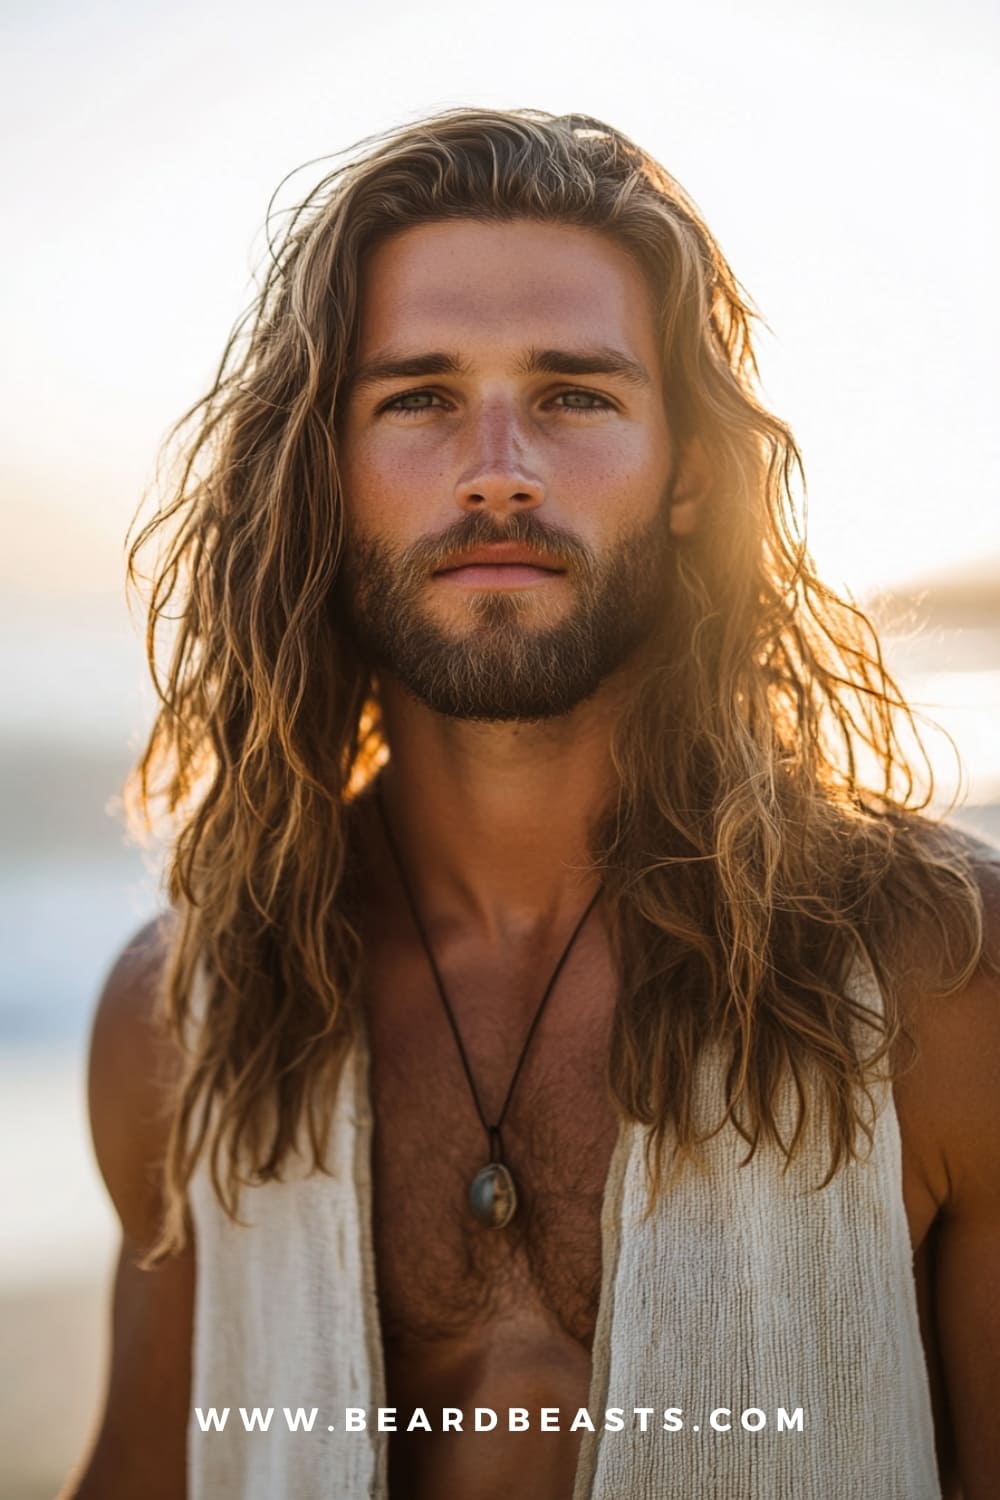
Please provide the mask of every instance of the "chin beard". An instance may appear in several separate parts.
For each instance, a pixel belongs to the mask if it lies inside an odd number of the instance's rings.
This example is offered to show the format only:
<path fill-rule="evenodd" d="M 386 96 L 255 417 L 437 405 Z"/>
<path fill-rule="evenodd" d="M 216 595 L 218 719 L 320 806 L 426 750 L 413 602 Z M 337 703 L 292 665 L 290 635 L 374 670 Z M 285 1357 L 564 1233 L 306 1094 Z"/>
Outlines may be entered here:
<path fill-rule="evenodd" d="M 386 670 L 431 711 L 453 718 L 481 722 L 536 721 L 564 715 L 591 696 L 647 639 L 662 608 L 668 579 L 669 533 L 665 503 L 649 525 L 619 538 L 601 561 L 570 534 L 537 521 L 531 513 L 517 515 L 501 532 L 488 516 L 477 513 L 436 539 L 420 541 L 398 555 L 379 537 L 352 538 L 345 560 L 344 622 L 358 649 L 375 670 Z M 468 595 L 469 628 L 460 634 L 440 626 L 420 604 L 420 594 L 435 567 L 453 552 L 503 539 L 533 545 L 564 563 L 576 597 L 564 619 L 551 626 L 530 626 L 525 619 L 531 603 L 528 593 L 485 591 Z"/>

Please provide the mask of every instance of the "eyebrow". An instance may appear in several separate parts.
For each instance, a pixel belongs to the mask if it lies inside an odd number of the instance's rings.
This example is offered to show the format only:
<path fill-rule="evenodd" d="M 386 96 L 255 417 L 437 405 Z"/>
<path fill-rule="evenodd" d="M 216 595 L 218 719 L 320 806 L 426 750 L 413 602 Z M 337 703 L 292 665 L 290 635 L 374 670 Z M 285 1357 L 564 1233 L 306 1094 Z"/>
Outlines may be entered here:
<path fill-rule="evenodd" d="M 529 375 L 543 373 L 577 376 L 609 375 L 639 387 L 649 387 L 652 382 L 648 372 L 642 363 L 618 350 L 606 346 L 586 350 L 530 349 L 517 363 L 517 372 Z M 382 354 L 362 363 L 350 375 L 348 384 L 352 392 L 367 386 L 395 379 L 451 374 L 468 375 L 471 367 L 456 354 L 438 351 L 407 355 Z"/>

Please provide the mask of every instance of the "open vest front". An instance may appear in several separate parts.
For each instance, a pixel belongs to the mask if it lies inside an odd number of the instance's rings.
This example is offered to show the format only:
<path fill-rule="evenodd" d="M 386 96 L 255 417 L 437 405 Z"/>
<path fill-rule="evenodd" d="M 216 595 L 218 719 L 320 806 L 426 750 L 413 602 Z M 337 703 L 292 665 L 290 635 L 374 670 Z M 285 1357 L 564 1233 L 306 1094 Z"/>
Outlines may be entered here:
<path fill-rule="evenodd" d="M 583 1433 L 572 1500 L 841 1500 L 940 1500 L 926 1364 L 920 1338 L 909 1235 L 902 1194 L 901 1142 L 891 1087 L 881 1084 L 870 1154 L 846 1166 L 817 1194 L 828 1165 L 828 1147 L 816 1123 L 788 1170 L 777 1151 L 762 1148 L 745 1167 L 746 1144 L 730 1122 L 704 1146 L 703 1170 L 685 1169 L 647 1219 L 643 1127 L 623 1120 L 609 1170 L 602 1208 L 603 1275 L 588 1410 L 596 1431 Z M 291 1162 L 284 1181 L 244 1190 L 236 1226 L 218 1204 L 203 1160 L 191 1185 L 197 1266 L 191 1418 L 188 1433 L 188 1500 L 388 1500 L 388 1434 L 376 1431 L 376 1411 L 387 1403 L 372 1236 L 370 1058 L 362 1040 L 345 1063 L 330 1144 L 331 1177 Z M 699 1078 L 701 1104 L 715 1120 L 722 1065 L 709 1054 Z M 855 970 L 851 993 L 874 1008 L 882 1002 L 871 972 Z M 346 1408 L 368 1412 L 365 1431 L 345 1431 Z M 311 1431 L 292 1427 L 298 1409 L 317 1413 Z M 624 1413 L 622 1430 L 605 1430 L 605 1413 L 613 1407 Z M 683 1427 L 663 1431 L 666 1409 L 681 1409 Z M 789 1083 L 779 1117 L 789 1121 L 793 1097 Z M 271 1411 L 267 1431 L 247 1430 L 240 1408 L 257 1428 Z"/>

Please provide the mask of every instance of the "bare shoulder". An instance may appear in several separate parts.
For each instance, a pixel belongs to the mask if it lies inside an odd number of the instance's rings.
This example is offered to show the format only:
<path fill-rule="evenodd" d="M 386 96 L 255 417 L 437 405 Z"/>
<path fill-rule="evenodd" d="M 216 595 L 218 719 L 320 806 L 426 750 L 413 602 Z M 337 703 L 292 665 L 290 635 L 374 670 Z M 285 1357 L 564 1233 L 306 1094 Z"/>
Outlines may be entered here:
<path fill-rule="evenodd" d="M 162 1163 L 169 1127 L 171 1101 L 183 1062 L 181 1051 L 168 1037 L 159 1019 L 159 1004 L 173 929 L 172 914 L 164 914 L 139 930 L 116 957 L 100 994 L 92 1026 L 88 1074 L 88 1096 L 92 1136 L 100 1169 L 128 1239 L 141 1248 L 152 1242 L 159 1214 L 157 1164 Z"/>
<path fill-rule="evenodd" d="M 984 930 L 984 959 L 970 980 L 949 997 L 914 997 L 908 1020 L 918 1048 L 917 1064 L 895 1086 L 905 1158 L 908 1149 L 931 1187 L 936 1210 L 931 1294 L 962 1494 L 973 1500 L 995 1495 L 1000 1463 L 1000 1429 L 994 1419 L 990 1396 L 1000 1378 L 1000 855 L 988 845 L 969 848 L 982 899 Z"/>
<path fill-rule="evenodd" d="M 100 1414 L 86 1452 L 58 1500 L 183 1500 L 186 1490 L 186 1427 L 190 1390 L 195 1268 L 193 1240 L 182 1252 L 147 1270 L 140 1263 L 158 1235 L 162 1211 L 161 1183 L 174 1090 L 184 1058 L 159 1025 L 159 1003 L 172 934 L 172 922 L 168 916 L 147 925 L 128 942 L 113 963 L 96 1007 L 89 1058 L 89 1100 L 92 1134 L 98 1163 L 122 1225 L 121 1246 L 112 1294 L 112 1335 L 110 1365 Z"/>
<path fill-rule="evenodd" d="M 945 997 L 912 993 L 904 997 L 904 1021 L 916 1047 L 916 1060 L 894 1084 L 904 1141 L 918 1157 L 939 1208 L 944 1214 L 975 1212 L 991 1194 L 1000 1206 L 1000 849 L 963 835 L 962 840 L 972 861 L 983 907 L 984 958 L 974 974 L 960 989 Z"/>
<path fill-rule="evenodd" d="M 949 1180 L 949 1205 L 955 1213 L 973 1213 L 989 1199 L 995 1208 L 1000 1208 L 1000 853 L 988 846 L 979 846 L 974 860 L 983 905 L 984 959 L 971 981 L 937 1007 L 933 1021 L 926 1020 L 930 1050 L 940 1053 L 940 1087 L 946 1091 L 943 1132 L 945 1157 Z"/>

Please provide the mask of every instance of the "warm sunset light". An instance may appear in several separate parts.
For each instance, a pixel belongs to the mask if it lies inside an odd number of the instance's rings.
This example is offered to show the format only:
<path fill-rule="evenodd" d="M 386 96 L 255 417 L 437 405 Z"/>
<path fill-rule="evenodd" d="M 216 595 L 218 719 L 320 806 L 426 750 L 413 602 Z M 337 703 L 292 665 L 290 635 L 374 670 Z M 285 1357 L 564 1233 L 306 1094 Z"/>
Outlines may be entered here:
<path fill-rule="evenodd" d="M 0 1315 L 9 1319 L 19 1363 L 16 1400 L 0 1424 L 0 1493 L 48 1500 L 77 1453 L 99 1389 L 100 1301 L 113 1253 L 113 1219 L 86 1142 L 85 1057 L 92 1005 L 114 948 L 161 904 L 155 850 L 138 851 L 125 837 L 119 794 L 155 707 L 140 632 L 125 606 L 125 536 L 142 499 L 150 515 L 160 445 L 172 423 L 211 386 L 228 333 L 253 298 L 272 230 L 331 167 L 330 154 L 424 114 L 461 105 L 585 112 L 616 124 L 660 159 L 692 196 L 762 320 L 757 344 L 764 404 L 789 423 L 803 455 L 808 494 L 800 497 L 811 552 L 828 583 L 874 613 L 890 667 L 927 730 L 938 810 L 959 799 L 955 817 L 986 838 L 1000 838 L 1000 451 L 996 365 L 1000 312 L 992 287 L 1000 246 L 996 169 L 998 13 L 977 0 L 941 9 L 924 0 L 742 6 L 731 0 L 610 7 L 604 0 L 471 6 L 464 0 L 381 6 L 182 0 L 170 7 L 102 0 L 95 6 L 16 6 L 8 18 L 4 65 L 6 269 L 0 288 L 3 330 L 0 590 L 2 750 L 4 978 L 0 987 L 0 1123 L 17 1146 L 0 1185 Z M 58 1377 L 56 1437 L 38 1436 L 36 1416 Z"/>

